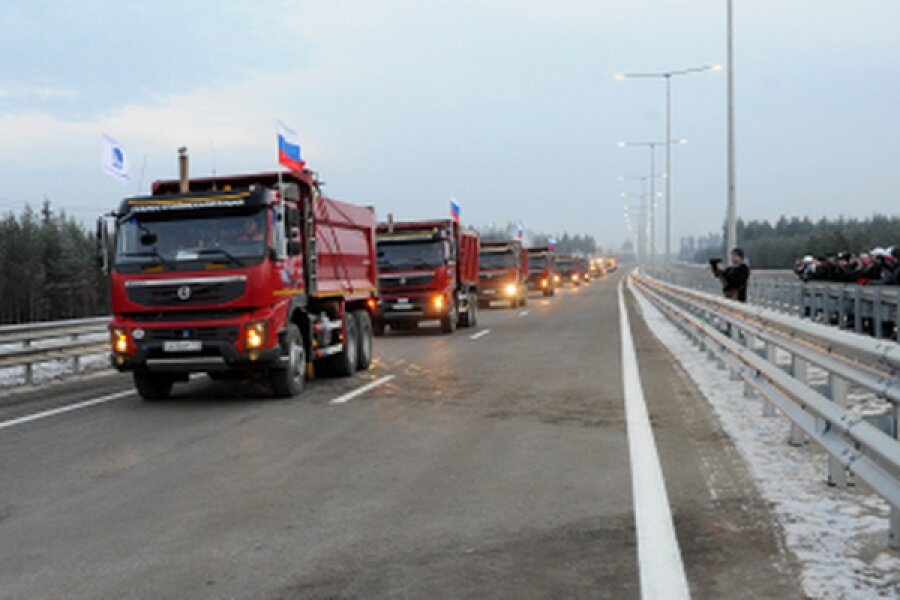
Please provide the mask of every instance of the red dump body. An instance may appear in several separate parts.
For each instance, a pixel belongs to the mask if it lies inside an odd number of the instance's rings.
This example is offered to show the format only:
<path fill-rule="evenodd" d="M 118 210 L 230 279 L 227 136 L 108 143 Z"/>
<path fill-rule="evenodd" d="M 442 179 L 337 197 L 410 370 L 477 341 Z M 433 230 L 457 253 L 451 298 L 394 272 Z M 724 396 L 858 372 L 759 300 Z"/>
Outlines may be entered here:
<path fill-rule="evenodd" d="M 463 326 L 474 324 L 474 304 L 478 279 L 479 236 L 475 232 L 462 229 L 458 223 L 450 219 L 379 224 L 377 232 L 379 278 L 381 303 L 376 320 L 376 331 L 387 325 L 398 328 L 428 320 L 441 320 L 445 330 L 454 330 L 457 322 Z"/>
<path fill-rule="evenodd" d="M 121 334 L 124 352 L 113 351 L 113 364 L 121 370 L 179 372 L 273 368 L 284 362 L 285 334 L 290 323 L 296 325 L 302 334 L 308 362 L 323 357 L 322 350 L 329 340 L 315 340 L 324 327 L 317 322 L 324 319 L 327 326 L 342 331 L 345 313 L 373 309 L 377 298 L 377 269 L 375 255 L 375 211 L 324 197 L 311 173 L 261 173 L 190 180 L 190 193 L 180 194 L 178 180 L 154 182 L 151 196 L 123 200 L 116 222 L 116 257 L 110 273 L 114 339 Z"/>

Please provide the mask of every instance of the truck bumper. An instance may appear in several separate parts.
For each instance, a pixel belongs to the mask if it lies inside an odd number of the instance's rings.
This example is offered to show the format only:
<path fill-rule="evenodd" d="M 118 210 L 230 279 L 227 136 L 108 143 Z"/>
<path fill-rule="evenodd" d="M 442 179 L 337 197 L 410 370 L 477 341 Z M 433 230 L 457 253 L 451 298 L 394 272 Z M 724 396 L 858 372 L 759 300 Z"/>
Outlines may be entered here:
<path fill-rule="evenodd" d="M 167 372 L 198 372 L 267 369 L 281 365 L 283 357 L 280 347 L 261 350 L 244 355 L 237 352 L 233 347 L 225 346 L 219 349 L 204 348 L 203 353 L 191 353 L 180 356 L 172 355 L 159 356 L 156 352 L 139 350 L 135 355 L 125 355 L 111 354 L 112 366 L 122 372 L 139 370 Z"/>
<path fill-rule="evenodd" d="M 388 324 L 395 323 L 416 323 L 428 320 L 440 320 L 447 316 L 449 309 L 447 305 L 438 310 L 428 306 L 428 297 L 421 298 L 405 297 L 406 302 L 397 302 L 397 298 L 388 298 L 382 297 L 381 302 L 375 314 L 375 319 L 380 322 Z"/>

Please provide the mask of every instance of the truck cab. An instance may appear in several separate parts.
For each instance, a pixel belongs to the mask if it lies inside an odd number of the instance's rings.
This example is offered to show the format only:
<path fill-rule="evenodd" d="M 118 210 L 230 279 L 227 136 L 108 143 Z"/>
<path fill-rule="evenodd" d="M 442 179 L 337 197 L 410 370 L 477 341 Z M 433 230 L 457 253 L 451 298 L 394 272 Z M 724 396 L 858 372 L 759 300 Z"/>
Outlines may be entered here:
<path fill-rule="evenodd" d="M 529 292 L 540 292 L 546 297 L 555 296 L 555 284 L 559 279 L 556 269 L 555 262 L 555 256 L 550 247 L 535 247 L 527 248 L 528 262 L 528 275 L 527 282 Z"/>
<path fill-rule="evenodd" d="M 377 252 L 381 300 L 374 320 L 375 333 L 384 334 L 386 327 L 396 330 L 416 329 L 420 322 L 438 320 L 444 333 L 452 333 L 458 326 L 467 327 L 475 326 L 477 319 L 477 267 L 479 240 L 476 233 L 462 230 L 459 224 L 449 219 L 430 221 L 379 224 L 377 235 Z"/>
<path fill-rule="evenodd" d="M 558 256 L 556 259 L 556 264 L 560 278 L 560 286 L 569 285 L 576 287 L 580 286 L 583 278 L 581 270 L 575 258 L 571 256 Z"/>
<path fill-rule="evenodd" d="M 372 210 L 325 198 L 311 173 L 263 173 L 181 181 L 156 181 L 151 196 L 127 198 L 111 216 L 114 226 L 112 264 L 105 266 L 109 273 L 113 318 L 110 324 L 113 367 L 132 373 L 139 395 L 149 400 L 167 397 L 176 381 L 187 381 L 190 373 L 205 372 L 215 379 L 257 376 L 268 380 L 276 396 L 291 396 L 300 392 L 308 372 L 348 375 L 359 368 L 368 368 L 372 353 L 371 312 L 377 300 L 374 242 L 375 219 Z M 107 221 L 97 224 L 102 255 L 107 251 Z"/>
<path fill-rule="evenodd" d="M 479 305 L 487 307 L 496 304 L 507 304 L 512 307 L 527 305 L 528 295 L 527 279 L 528 275 L 528 256 L 519 240 L 482 242 L 479 258 L 479 268 L 480 274 L 478 295 Z"/>

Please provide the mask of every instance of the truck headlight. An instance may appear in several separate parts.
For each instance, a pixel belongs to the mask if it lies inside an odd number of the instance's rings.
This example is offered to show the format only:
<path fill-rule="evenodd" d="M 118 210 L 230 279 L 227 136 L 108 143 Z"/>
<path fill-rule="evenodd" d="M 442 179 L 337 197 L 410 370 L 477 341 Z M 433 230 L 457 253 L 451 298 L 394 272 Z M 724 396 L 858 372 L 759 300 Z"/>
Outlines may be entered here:
<path fill-rule="evenodd" d="M 540 283 L 540 285 L 542 288 L 546 288 L 548 285 L 548 280 L 546 279 L 542 279 Z"/>
<path fill-rule="evenodd" d="M 556 274 L 553 276 L 553 280 L 555 283 L 559 283 L 561 280 L 560 276 L 557 274 Z"/>
<path fill-rule="evenodd" d="M 513 283 L 510 283 L 505 286 L 504 291 L 507 296 L 513 296 L 517 295 L 518 291 L 517 285 Z"/>
<path fill-rule="evenodd" d="M 267 336 L 267 325 L 266 321 L 256 321 L 248 324 L 245 331 L 245 347 L 248 349 L 259 349 L 264 347 Z"/>
<path fill-rule="evenodd" d="M 444 299 L 442 295 L 437 295 L 432 298 L 432 308 L 439 311 L 443 309 L 444 305 Z"/>
<path fill-rule="evenodd" d="M 126 354 L 128 350 L 128 337 L 126 331 L 123 329 L 116 328 L 111 330 L 111 339 L 113 351 L 119 354 Z"/>

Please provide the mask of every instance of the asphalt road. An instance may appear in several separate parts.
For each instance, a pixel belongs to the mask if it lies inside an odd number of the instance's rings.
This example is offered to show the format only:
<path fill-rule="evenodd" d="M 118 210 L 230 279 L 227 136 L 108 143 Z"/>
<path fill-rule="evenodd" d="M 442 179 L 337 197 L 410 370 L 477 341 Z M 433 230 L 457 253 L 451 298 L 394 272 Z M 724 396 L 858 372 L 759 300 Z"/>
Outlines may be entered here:
<path fill-rule="evenodd" d="M 176 389 L 172 400 L 146 404 L 133 395 L 0 429 L 0 598 L 631 598 L 640 594 L 622 383 L 616 285 L 620 274 L 547 300 L 533 296 L 528 308 L 481 311 L 479 326 L 448 336 L 426 331 L 378 338 L 374 368 L 349 379 L 316 381 L 296 400 L 270 400 L 256 384 L 213 383 L 202 376 Z M 735 452 L 692 385 L 642 323 L 635 305 L 629 301 L 632 332 L 691 593 L 697 598 L 802 597 L 791 557 L 784 551 L 779 532 Z M 0 398 L 0 422 L 129 389 L 129 378 L 108 376 Z M 330 401 L 389 374 L 395 379 L 339 405 Z"/>

